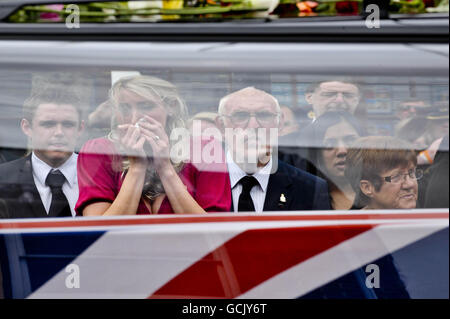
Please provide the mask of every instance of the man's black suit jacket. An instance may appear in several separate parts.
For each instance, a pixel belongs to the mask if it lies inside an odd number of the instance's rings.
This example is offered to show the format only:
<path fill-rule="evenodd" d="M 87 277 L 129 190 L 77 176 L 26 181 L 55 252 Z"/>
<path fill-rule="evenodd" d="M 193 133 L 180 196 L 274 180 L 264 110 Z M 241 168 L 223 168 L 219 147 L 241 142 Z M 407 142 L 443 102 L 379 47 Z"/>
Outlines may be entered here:
<path fill-rule="evenodd" d="M 277 171 L 270 176 L 263 210 L 268 211 L 319 210 L 327 210 L 331 209 L 330 205 L 327 185 L 325 181 L 304 171 L 298 169 L 279 160 Z M 11 162 L 5 163 L 0 165 L 0 218 L 25 218 L 48 217 L 33 179 L 31 161 L 31 155 Z"/>
<path fill-rule="evenodd" d="M 290 165 L 278 159 L 278 168 L 269 178 L 265 201 L 263 207 L 263 211 L 290 211 L 313 210 L 331 210 L 327 183 L 322 179 Z"/>
<path fill-rule="evenodd" d="M 31 154 L 23 158 L 9 162 L 0 165 L 0 218 L 27 218 L 46 217 L 48 216 L 46 212 L 33 178 L 31 160 Z"/>

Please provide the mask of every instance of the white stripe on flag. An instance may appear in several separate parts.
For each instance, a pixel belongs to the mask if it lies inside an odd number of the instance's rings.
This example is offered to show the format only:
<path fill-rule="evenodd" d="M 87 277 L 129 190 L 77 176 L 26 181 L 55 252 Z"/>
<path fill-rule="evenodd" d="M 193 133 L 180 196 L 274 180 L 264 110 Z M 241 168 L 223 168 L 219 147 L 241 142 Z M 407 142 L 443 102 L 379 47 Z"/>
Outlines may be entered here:
<path fill-rule="evenodd" d="M 238 297 L 243 299 L 260 298 L 269 298 L 273 299 L 284 298 L 296 298 L 306 294 L 358 268 L 430 235 L 449 226 L 448 220 L 441 220 L 437 221 L 425 221 L 421 224 L 413 224 L 381 225 L 352 238 L 317 255 L 271 278 Z"/>
<path fill-rule="evenodd" d="M 112 231 L 107 232 L 71 263 L 78 265 L 80 272 L 80 288 L 67 288 L 65 282 L 69 274 L 63 269 L 45 284 L 28 297 L 31 298 L 146 298 L 197 261 L 241 232 L 251 229 L 283 228 L 334 225 L 349 225 L 378 223 L 389 224 L 400 222 L 404 224 L 409 223 L 419 226 L 425 223 L 436 223 L 436 221 L 415 219 L 396 221 L 390 220 L 312 221 L 248 222 L 193 223 L 189 224 L 166 224 L 141 226 L 128 228 L 116 228 L 112 227 Z"/>

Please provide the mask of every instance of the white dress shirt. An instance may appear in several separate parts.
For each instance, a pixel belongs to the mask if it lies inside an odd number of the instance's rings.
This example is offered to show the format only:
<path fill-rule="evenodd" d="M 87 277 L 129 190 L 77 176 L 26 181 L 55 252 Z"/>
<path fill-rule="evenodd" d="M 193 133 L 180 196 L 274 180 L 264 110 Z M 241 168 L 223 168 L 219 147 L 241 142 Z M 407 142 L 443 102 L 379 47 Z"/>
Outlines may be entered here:
<path fill-rule="evenodd" d="M 250 195 L 254 204 L 256 214 L 257 213 L 262 213 L 264 205 L 268 184 L 271 171 L 272 167 L 272 157 L 267 164 L 251 176 L 255 177 L 259 184 L 253 187 L 250 192 Z M 234 212 L 238 212 L 238 207 L 239 197 L 242 191 L 242 185 L 239 183 L 240 179 L 248 174 L 241 169 L 234 161 L 230 152 L 227 150 L 227 165 L 229 174 L 232 193 L 232 198 L 233 202 Z"/>
<path fill-rule="evenodd" d="M 55 168 L 52 167 L 38 158 L 33 151 L 31 158 L 33 175 L 34 181 L 41 198 L 42 202 L 48 215 L 52 199 L 52 195 L 50 187 L 45 184 L 46 179 L 50 171 L 54 169 L 60 170 L 66 179 L 62 187 L 62 190 L 68 201 L 71 210 L 72 216 L 76 216 L 74 208 L 78 199 L 79 193 L 77 175 L 77 159 L 78 155 L 74 153 L 70 156 L 66 162 L 59 167 Z"/>

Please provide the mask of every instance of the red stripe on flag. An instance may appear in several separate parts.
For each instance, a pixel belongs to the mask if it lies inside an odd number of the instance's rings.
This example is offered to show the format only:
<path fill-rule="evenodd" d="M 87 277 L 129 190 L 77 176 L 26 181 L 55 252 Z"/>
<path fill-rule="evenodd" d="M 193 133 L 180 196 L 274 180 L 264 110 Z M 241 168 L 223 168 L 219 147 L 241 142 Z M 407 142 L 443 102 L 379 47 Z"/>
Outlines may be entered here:
<path fill-rule="evenodd" d="M 132 218 L 109 219 L 106 217 L 102 219 L 78 218 L 65 218 L 60 220 L 48 221 L 43 218 L 29 221 L 27 220 L 10 220 L 0 221 L 0 229 L 52 228 L 67 227 L 97 227 L 143 225 L 166 224 L 201 223 L 232 222 L 247 222 L 270 221 L 332 221 L 355 220 L 362 220 L 375 221 L 384 219 L 389 220 L 416 219 L 449 219 L 449 212 L 438 212 L 436 213 L 385 214 L 374 214 L 366 213 L 345 215 L 347 214 L 337 215 L 279 215 L 281 216 L 259 214 L 261 215 L 241 216 L 239 214 L 224 216 L 220 216 L 220 214 L 211 214 L 207 216 L 175 216 L 168 218 L 166 217 L 154 216 L 147 218 L 142 218 L 138 217 Z"/>
<path fill-rule="evenodd" d="M 235 298 L 274 276 L 342 242 L 371 229 L 377 225 L 347 225 L 343 226 L 327 226 L 299 228 L 264 229 L 248 230 L 234 237 L 198 261 L 157 290 L 150 298 Z"/>

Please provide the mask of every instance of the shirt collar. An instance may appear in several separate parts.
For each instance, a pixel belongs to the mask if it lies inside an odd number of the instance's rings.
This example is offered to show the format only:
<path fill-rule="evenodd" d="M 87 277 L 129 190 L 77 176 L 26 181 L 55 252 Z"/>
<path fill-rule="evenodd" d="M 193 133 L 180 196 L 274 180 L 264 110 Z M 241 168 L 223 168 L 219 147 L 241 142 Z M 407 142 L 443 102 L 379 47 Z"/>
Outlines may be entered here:
<path fill-rule="evenodd" d="M 71 187 L 77 183 L 77 173 L 76 169 L 77 159 L 78 155 L 74 153 L 59 167 L 52 167 L 37 157 L 33 151 L 31 158 L 33 170 L 33 173 L 38 180 L 42 185 L 45 185 L 45 181 L 49 173 L 53 169 L 59 169 L 64 176 Z"/>
<path fill-rule="evenodd" d="M 228 149 L 226 156 L 227 160 L 228 172 L 229 172 L 231 188 L 234 188 L 240 180 L 240 179 L 248 174 L 245 172 L 235 163 L 229 150 Z M 270 175 L 272 168 L 272 157 L 269 161 L 265 166 L 258 170 L 255 174 L 251 175 L 256 178 L 260 186 L 264 192 L 266 192 Z"/>

